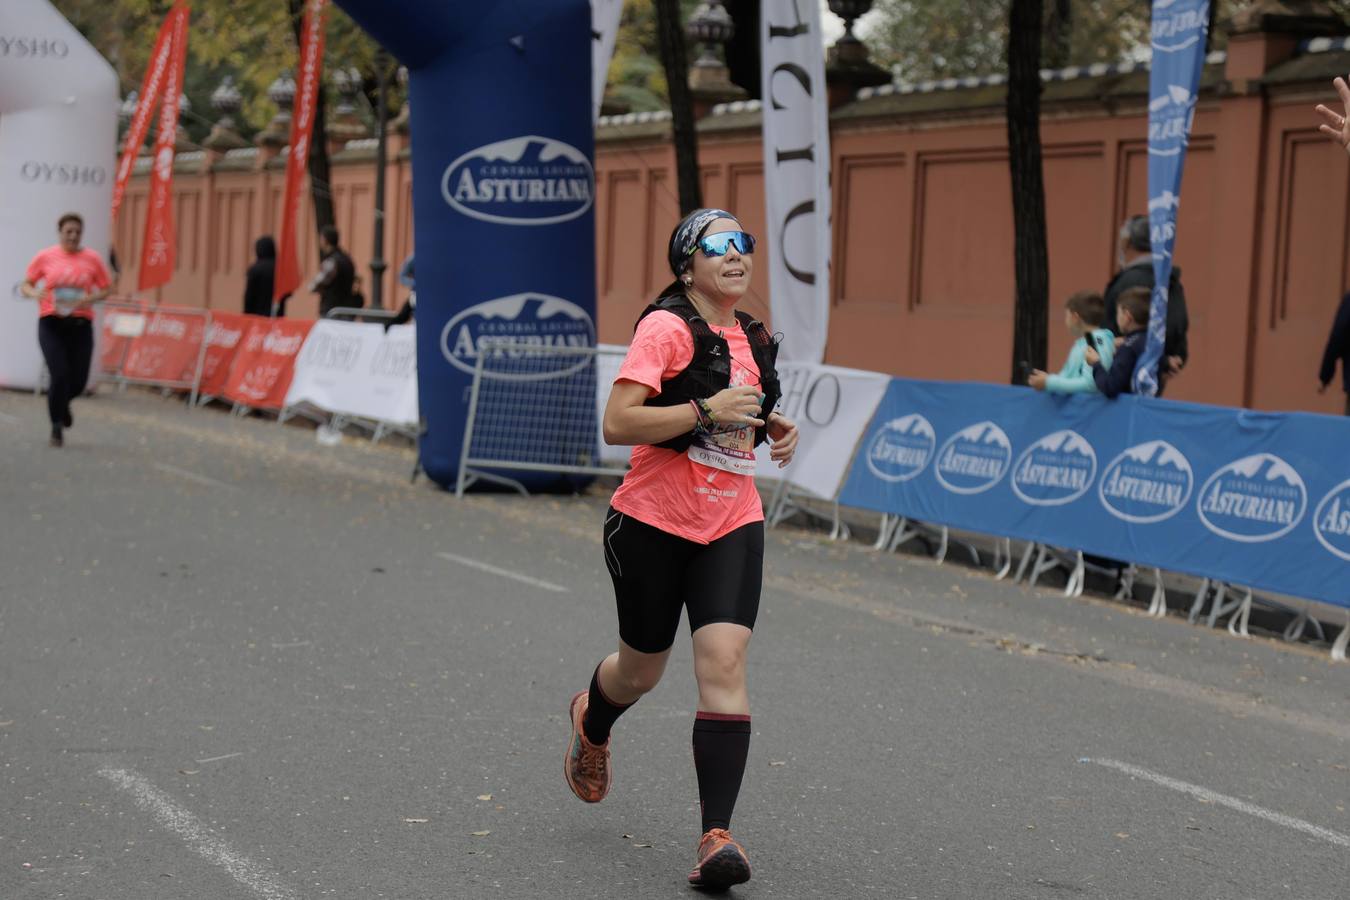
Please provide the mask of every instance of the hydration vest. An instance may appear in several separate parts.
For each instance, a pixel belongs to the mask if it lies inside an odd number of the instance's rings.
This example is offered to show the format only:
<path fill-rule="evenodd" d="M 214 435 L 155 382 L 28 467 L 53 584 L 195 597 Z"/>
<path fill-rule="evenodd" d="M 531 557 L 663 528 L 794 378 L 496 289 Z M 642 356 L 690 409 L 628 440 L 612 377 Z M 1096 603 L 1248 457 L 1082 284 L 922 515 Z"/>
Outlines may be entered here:
<path fill-rule="evenodd" d="M 690 328 L 694 344 L 694 353 L 689 365 L 670 379 L 662 382 L 660 394 L 648 399 L 644 405 L 660 407 L 686 405 L 692 400 L 706 399 L 730 386 L 732 361 L 728 344 L 697 311 L 686 297 L 676 294 L 662 297 L 647 307 L 637 321 L 661 309 L 679 316 Z M 759 417 L 766 421 L 782 396 L 775 366 L 779 346 L 762 323 L 745 313 L 736 310 L 735 315 L 747 337 L 752 354 L 760 374 L 760 390 L 765 395 Z M 694 441 L 691 432 L 654 445 L 681 452 L 687 450 Z M 755 445 L 764 442 L 767 436 L 766 427 L 756 428 Z"/>

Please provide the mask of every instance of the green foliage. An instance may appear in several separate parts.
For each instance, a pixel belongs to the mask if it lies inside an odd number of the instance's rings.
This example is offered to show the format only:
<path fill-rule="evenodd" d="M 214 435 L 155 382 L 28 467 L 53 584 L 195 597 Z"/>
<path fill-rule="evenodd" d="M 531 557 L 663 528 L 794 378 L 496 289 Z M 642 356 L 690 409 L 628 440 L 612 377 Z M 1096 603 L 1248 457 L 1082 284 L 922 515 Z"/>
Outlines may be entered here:
<path fill-rule="evenodd" d="M 876 62 L 893 68 L 903 80 L 911 81 L 1006 72 L 1009 0 L 877 0 L 864 37 Z M 1147 47 L 1151 4 L 1146 0 L 1071 0 L 1072 26 L 1069 38 L 1067 66 L 1118 62 Z M 1218 0 L 1218 20 L 1211 47 L 1222 50 L 1226 45 L 1228 23 L 1247 0 Z M 1350 0 L 1331 0 L 1329 5 L 1344 18 L 1350 16 Z"/>
<path fill-rule="evenodd" d="M 184 92 L 193 106 L 186 119 L 190 138 L 201 141 L 218 115 L 210 104 L 210 96 L 226 75 L 232 75 L 243 97 L 243 107 L 235 120 L 245 137 L 264 127 L 277 110 L 266 94 L 268 86 L 284 71 L 294 71 L 297 64 L 297 50 L 289 4 L 278 0 L 193 0 L 191 12 Z M 113 65 L 119 76 L 123 95 L 139 88 L 160 26 L 171 5 L 167 0 L 51 0 L 54 4 Z M 327 19 L 325 68 L 354 67 L 364 75 L 368 94 L 373 91 L 377 45 L 340 9 L 330 4 Z M 391 109 L 398 109 L 400 87 L 390 78 Z"/>
<path fill-rule="evenodd" d="M 625 0 L 613 57 L 607 74 L 609 95 L 625 104 L 634 112 L 658 110 L 669 106 L 665 76 L 660 60 L 657 32 L 655 7 L 652 0 Z M 686 20 L 696 7 L 698 0 L 680 0 L 682 13 Z"/>

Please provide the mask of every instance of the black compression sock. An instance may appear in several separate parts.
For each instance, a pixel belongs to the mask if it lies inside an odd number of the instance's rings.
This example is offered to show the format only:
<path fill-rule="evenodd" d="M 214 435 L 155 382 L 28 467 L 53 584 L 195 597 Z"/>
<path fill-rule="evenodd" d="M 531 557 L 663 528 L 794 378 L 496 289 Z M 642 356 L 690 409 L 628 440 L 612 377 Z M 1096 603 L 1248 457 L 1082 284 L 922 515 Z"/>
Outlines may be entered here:
<path fill-rule="evenodd" d="M 705 833 L 713 828 L 728 828 L 742 780 L 747 758 L 751 729 L 750 716 L 722 714 L 699 711 L 693 727 L 692 743 L 702 811 L 702 829 Z"/>
<path fill-rule="evenodd" d="M 616 720 L 634 704 L 621 705 L 613 704 L 605 695 L 598 682 L 598 665 L 589 687 L 588 706 L 583 723 L 583 730 L 588 741 L 597 745 L 602 744 L 609 739 L 611 729 Z"/>

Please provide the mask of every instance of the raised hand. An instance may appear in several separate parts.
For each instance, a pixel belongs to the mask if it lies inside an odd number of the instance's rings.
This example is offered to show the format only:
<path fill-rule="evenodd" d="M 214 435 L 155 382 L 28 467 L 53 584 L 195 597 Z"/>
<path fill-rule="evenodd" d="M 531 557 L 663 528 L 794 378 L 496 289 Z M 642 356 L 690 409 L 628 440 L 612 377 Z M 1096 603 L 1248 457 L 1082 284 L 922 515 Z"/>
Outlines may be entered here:
<path fill-rule="evenodd" d="M 1350 87 L 1343 78 L 1337 77 L 1333 83 L 1341 99 L 1344 109 L 1344 113 L 1338 113 L 1322 104 L 1317 105 L 1316 111 L 1327 121 L 1319 126 L 1319 130 L 1338 143 L 1350 154 Z"/>

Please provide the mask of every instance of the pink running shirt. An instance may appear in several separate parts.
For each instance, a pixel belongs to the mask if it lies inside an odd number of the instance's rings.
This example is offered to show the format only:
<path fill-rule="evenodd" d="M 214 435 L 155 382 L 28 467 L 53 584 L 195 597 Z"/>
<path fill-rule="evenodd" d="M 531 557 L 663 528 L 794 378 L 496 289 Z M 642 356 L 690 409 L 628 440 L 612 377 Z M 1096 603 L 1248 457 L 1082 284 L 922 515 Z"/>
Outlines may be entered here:
<path fill-rule="evenodd" d="M 94 320 L 94 309 L 87 307 L 69 312 L 64 304 L 59 309 L 54 292 L 65 288 L 73 294 L 91 292 L 109 286 L 110 280 L 102 260 L 96 252 L 88 248 L 83 248 L 75 253 L 69 253 L 58 244 L 40 251 L 29 264 L 25 274 L 26 280 L 34 284 L 46 280 L 39 304 L 39 316 L 60 315 Z"/>
<path fill-rule="evenodd" d="M 754 430 L 744 426 L 718 435 L 714 446 L 695 446 L 685 453 L 649 445 L 634 446 L 630 469 L 611 501 L 613 508 L 656 528 L 697 543 L 707 544 L 743 526 L 765 518 L 753 476 L 727 469 L 753 467 L 753 458 L 745 462 L 745 454 L 753 452 Z M 616 381 L 631 381 L 650 388 L 653 396 L 660 393 L 661 383 L 683 371 L 693 359 L 694 345 L 690 327 L 675 314 L 660 309 L 646 316 L 639 324 Z M 739 324 L 724 331 L 732 359 L 731 386 L 759 385 L 759 373 L 746 336 Z M 691 454 L 720 464 L 710 465 L 691 459 Z"/>

